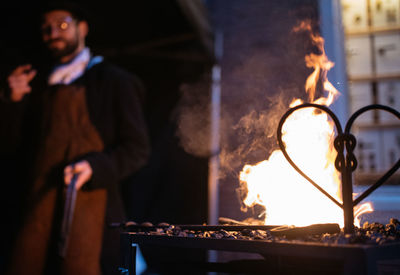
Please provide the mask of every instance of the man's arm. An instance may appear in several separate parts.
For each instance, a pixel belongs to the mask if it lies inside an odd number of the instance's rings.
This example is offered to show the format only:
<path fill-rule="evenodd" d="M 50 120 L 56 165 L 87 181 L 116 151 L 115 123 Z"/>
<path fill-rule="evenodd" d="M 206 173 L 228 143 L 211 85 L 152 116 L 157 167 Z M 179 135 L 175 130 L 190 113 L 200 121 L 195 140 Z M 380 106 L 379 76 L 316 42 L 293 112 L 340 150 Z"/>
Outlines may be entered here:
<path fill-rule="evenodd" d="M 30 83 L 36 74 L 36 70 L 33 70 L 31 64 L 22 65 L 13 70 L 7 78 L 2 81 L 2 85 L 0 85 L 0 152 L 4 155 L 8 155 L 14 153 L 19 145 L 22 133 L 22 126 L 24 114 L 26 106 L 26 99 L 25 95 L 31 93 L 31 88 Z"/>
<path fill-rule="evenodd" d="M 107 146 L 103 152 L 93 152 L 84 157 L 82 161 L 75 164 L 75 173 L 81 173 L 82 178 L 78 176 L 77 187 L 81 186 L 90 180 L 89 184 L 90 188 L 102 188 L 114 183 L 128 176 L 142 167 L 147 162 L 150 152 L 150 145 L 146 126 L 142 109 L 142 102 L 140 98 L 140 94 L 143 88 L 141 83 L 132 78 L 130 81 L 115 81 L 113 84 L 114 90 L 109 92 L 114 93 L 115 104 L 113 116 L 115 123 L 115 143 Z M 71 165 L 64 170 L 65 182 L 67 185 L 72 177 Z M 81 168 L 78 172 L 79 166 Z"/>

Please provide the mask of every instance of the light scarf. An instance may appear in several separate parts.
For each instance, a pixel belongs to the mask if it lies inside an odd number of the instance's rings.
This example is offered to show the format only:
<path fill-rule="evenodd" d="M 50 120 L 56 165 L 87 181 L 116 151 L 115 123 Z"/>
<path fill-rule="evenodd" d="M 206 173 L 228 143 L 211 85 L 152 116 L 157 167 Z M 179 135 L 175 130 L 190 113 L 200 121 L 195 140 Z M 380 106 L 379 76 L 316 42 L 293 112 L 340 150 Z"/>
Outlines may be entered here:
<path fill-rule="evenodd" d="M 66 64 L 63 64 L 55 67 L 53 71 L 50 75 L 48 79 L 48 85 L 63 84 L 69 84 L 82 75 L 85 71 L 88 66 L 89 62 L 94 63 L 90 61 L 91 55 L 89 48 L 85 47 L 72 61 Z M 102 58 L 96 56 L 93 61 L 96 63 L 102 62 Z M 93 64 L 89 64 L 92 66 Z"/>

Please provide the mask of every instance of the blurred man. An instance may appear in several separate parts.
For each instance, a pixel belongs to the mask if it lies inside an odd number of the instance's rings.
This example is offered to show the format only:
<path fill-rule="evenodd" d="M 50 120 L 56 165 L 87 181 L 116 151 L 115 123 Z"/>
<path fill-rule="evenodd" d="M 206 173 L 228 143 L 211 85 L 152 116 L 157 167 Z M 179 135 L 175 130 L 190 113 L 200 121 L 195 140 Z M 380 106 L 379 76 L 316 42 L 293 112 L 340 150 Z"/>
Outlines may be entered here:
<path fill-rule="evenodd" d="M 92 54 L 85 42 L 89 27 L 84 11 L 74 3 L 56 2 L 47 6 L 41 16 L 41 36 L 52 62 L 47 63 L 45 56 L 38 66 L 31 64 L 23 64 L 14 69 L 7 79 L 5 88 L 1 90 L 2 107 L 8 112 L 1 122 L 1 145 L 13 151 L 22 160 L 16 169 L 22 173 L 29 188 L 20 192 L 28 194 L 26 213 L 12 250 L 8 274 L 118 274 L 119 253 L 119 232 L 104 226 L 111 222 L 125 220 L 118 182 L 139 169 L 145 164 L 149 155 L 149 142 L 142 112 L 143 88 L 138 78 Z M 72 224 L 67 239 L 60 235 L 66 188 L 73 180 L 78 190 Z M 65 252 L 60 254 L 60 245 L 67 248 Z"/>

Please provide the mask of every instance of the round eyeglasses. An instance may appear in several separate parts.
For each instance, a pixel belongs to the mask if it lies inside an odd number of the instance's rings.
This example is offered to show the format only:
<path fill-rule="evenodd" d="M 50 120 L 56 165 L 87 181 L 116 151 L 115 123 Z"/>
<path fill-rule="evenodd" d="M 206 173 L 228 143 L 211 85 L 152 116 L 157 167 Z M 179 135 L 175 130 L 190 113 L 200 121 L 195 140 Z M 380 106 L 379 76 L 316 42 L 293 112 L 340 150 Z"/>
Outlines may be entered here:
<path fill-rule="evenodd" d="M 68 17 L 61 18 L 53 21 L 54 22 L 47 22 L 42 24 L 41 29 L 42 33 L 45 34 L 49 34 L 54 30 L 60 31 L 62 32 L 68 30 L 74 20 L 73 18 L 68 16 Z"/>

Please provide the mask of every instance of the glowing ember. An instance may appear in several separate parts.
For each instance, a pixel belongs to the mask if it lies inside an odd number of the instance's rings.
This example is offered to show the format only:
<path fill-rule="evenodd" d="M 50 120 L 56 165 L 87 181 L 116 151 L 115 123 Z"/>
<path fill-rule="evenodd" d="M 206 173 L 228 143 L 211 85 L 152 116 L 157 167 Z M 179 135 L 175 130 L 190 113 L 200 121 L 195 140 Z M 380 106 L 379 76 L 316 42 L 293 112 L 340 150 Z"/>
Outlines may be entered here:
<path fill-rule="evenodd" d="M 244 200 L 245 206 L 252 206 L 256 204 L 264 205 L 266 212 L 265 224 L 286 224 L 302 226 L 318 223 L 337 223 L 343 226 L 343 210 L 331 201 L 292 168 L 280 150 L 275 150 L 269 158 L 253 166 L 246 164 L 240 174 L 240 181 L 247 191 L 247 195 Z M 298 110 L 288 117 L 282 129 L 282 139 L 285 144 L 288 153 L 299 168 L 332 196 L 340 202 L 340 173 L 335 169 L 334 162 L 337 154 L 333 146 L 333 141 L 335 137 L 335 131 L 333 122 L 329 120 L 326 113 L 317 111 L 313 108 L 304 108 Z M 305 89 L 309 96 L 309 102 L 329 106 L 339 94 L 339 93 L 327 79 L 327 71 L 335 65 L 325 55 L 323 38 L 312 33 L 311 26 L 308 22 L 303 22 L 293 31 L 305 31 L 309 32 L 314 45 L 318 47 L 321 54 L 310 54 L 305 57 L 306 65 L 315 69 L 307 79 Z M 359 226 L 357 217 L 364 213 L 372 211 L 371 203 L 365 203 L 355 208 L 356 225 Z M 316 85 L 321 79 L 326 96 L 315 99 Z M 303 103 L 299 98 L 291 103 L 290 108 Z"/>

